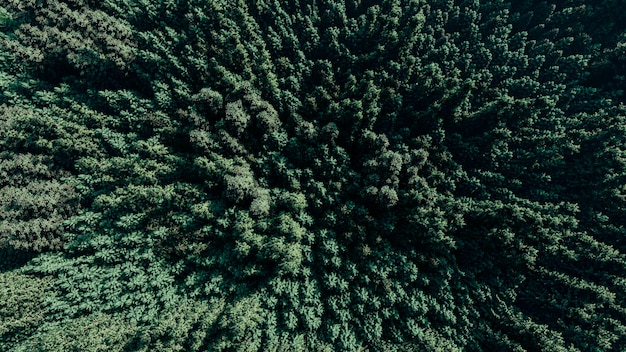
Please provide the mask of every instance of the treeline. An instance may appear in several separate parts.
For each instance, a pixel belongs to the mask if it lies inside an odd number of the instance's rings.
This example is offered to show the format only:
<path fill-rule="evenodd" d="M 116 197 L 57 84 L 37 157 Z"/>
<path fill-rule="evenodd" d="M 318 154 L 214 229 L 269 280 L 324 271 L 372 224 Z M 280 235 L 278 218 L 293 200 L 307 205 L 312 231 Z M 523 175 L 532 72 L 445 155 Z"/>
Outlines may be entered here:
<path fill-rule="evenodd" d="M 626 98 L 626 13 L 620 0 L 609 1 L 347 0 L 292 1 L 194 0 L 0 0 L 0 303 L 0 351 L 178 351 L 203 350 L 282 351 L 619 351 L 626 346 Z"/>

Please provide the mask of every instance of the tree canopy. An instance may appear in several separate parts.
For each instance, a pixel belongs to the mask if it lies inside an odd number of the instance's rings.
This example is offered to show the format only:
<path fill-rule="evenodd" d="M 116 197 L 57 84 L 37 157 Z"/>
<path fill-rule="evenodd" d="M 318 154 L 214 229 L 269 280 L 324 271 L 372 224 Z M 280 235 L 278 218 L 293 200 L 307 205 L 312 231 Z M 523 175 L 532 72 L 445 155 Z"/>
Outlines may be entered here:
<path fill-rule="evenodd" d="M 98 0 L 0 0 L 0 303 L 0 351 L 621 351 L 626 345 L 626 14 L 623 1 L 465 0 Z"/>

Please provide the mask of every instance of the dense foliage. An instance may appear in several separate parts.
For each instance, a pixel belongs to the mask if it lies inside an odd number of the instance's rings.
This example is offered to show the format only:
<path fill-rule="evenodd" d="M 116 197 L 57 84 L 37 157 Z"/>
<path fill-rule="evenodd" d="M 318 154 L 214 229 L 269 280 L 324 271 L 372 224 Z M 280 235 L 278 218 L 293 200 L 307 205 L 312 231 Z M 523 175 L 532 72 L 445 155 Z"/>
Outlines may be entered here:
<path fill-rule="evenodd" d="M 273 351 L 619 351 L 626 348 L 626 63 L 626 11 L 622 1 L 386 0 L 0 0 L 0 303 L 0 351 L 165 351 L 210 350 Z"/>

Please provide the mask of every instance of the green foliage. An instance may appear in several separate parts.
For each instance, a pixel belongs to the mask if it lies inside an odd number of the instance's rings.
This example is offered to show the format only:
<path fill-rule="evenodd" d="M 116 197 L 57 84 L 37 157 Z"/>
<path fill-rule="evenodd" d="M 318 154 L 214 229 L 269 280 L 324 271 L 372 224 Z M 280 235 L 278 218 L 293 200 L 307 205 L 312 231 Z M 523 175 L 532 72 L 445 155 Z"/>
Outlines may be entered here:
<path fill-rule="evenodd" d="M 85 146 L 72 146 L 72 142 L 81 142 L 81 136 L 74 134 L 74 141 L 69 140 L 75 131 L 70 122 L 62 122 L 51 116 L 49 111 L 37 111 L 3 105 L 0 109 L 2 114 L 0 118 L 0 201 L 0 248 L 8 247 L 16 250 L 40 252 L 52 249 L 61 249 L 65 242 L 63 235 L 64 229 L 63 222 L 76 212 L 76 193 L 71 181 L 71 175 L 63 168 L 63 164 L 67 165 L 70 155 L 79 153 Z"/>
<path fill-rule="evenodd" d="M 94 314 L 92 315 L 85 315 L 69 321 L 58 322 L 54 324 L 47 325 L 43 328 L 35 335 L 24 341 L 13 350 L 18 351 L 30 351 L 34 350 L 43 351 L 123 351 L 127 350 L 125 347 L 133 334 L 137 332 L 137 327 L 126 323 L 118 317 L 102 314 Z"/>
<path fill-rule="evenodd" d="M 3 302 L 0 308 L 0 348 L 7 351 L 17 346 L 34 333 L 41 324 L 45 321 L 43 304 L 46 292 L 51 288 L 51 280 L 48 278 L 39 278 L 24 274 L 17 271 L 0 272 L 0 298 Z"/>
<path fill-rule="evenodd" d="M 437 351 L 488 350 L 537 351 L 619 350 L 626 345 L 626 236 L 625 59 L 624 15 L 618 0 L 596 3 L 580 0 L 552 3 L 544 1 L 344 1 L 56 0 L 48 2 L 8 0 L 0 2 L 0 248 L 0 271 L 0 350 L 174 351 L 205 350 L 280 351 Z"/>

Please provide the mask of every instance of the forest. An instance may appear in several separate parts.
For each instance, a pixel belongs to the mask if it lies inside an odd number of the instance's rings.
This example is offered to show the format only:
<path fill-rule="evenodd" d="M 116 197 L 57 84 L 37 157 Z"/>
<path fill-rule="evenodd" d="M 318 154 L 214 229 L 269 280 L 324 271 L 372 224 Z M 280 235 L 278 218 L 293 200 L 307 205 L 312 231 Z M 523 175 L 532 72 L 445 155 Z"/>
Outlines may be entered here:
<path fill-rule="evenodd" d="M 626 3 L 617 0 L 0 0 L 0 351 L 331 351 L 625 351 L 626 341 Z"/>

